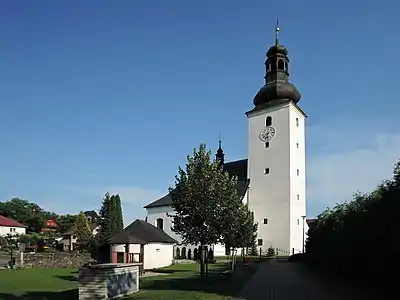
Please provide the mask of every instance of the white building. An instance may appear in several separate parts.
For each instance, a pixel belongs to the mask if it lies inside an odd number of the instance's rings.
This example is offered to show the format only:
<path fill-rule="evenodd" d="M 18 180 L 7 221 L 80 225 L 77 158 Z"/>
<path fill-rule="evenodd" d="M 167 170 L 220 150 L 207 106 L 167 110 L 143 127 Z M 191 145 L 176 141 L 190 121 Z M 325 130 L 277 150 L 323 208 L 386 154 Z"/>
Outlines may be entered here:
<path fill-rule="evenodd" d="M 113 263 L 124 263 L 139 262 L 143 263 L 143 270 L 149 270 L 172 265 L 174 245 L 178 242 L 161 229 L 145 221 L 137 219 L 124 229 L 113 237 L 110 239 L 111 254 L 110 261 Z"/>
<path fill-rule="evenodd" d="M 277 37 L 276 42 L 267 52 L 265 84 L 257 93 L 253 101 L 254 107 L 246 113 L 248 120 L 248 158 L 241 160 L 225 163 L 223 168 L 231 174 L 238 176 L 239 180 L 237 189 L 239 194 L 254 213 L 255 219 L 258 224 L 258 245 L 264 252 L 270 247 L 277 249 L 282 253 L 297 253 L 302 251 L 308 227 L 305 220 L 306 212 L 306 197 L 305 124 L 306 114 L 298 105 L 301 95 L 289 81 L 289 61 L 286 48 L 278 43 Z M 171 231 L 171 219 L 166 215 L 173 213 L 171 206 L 171 198 L 167 195 L 145 206 L 148 222 L 160 228 L 177 240 L 182 240 Z M 218 245 L 214 255 L 220 255 L 223 247 Z M 217 150 L 217 156 L 224 157 L 221 147 Z"/>
<path fill-rule="evenodd" d="M 14 220 L 0 215 L 0 236 L 13 235 L 21 235 L 26 234 L 26 228 L 28 227 Z"/>

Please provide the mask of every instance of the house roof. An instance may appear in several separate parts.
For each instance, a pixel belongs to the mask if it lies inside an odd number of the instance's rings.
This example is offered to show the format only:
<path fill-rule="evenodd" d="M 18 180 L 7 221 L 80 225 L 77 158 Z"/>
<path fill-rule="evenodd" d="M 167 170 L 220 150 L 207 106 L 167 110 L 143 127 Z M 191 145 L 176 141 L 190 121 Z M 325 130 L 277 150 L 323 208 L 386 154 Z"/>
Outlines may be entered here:
<path fill-rule="evenodd" d="M 76 233 L 76 227 L 75 225 L 73 226 L 65 232 L 63 233 L 64 237 L 66 235 L 72 235 Z M 89 224 L 90 230 L 92 230 L 92 231 L 97 227 L 99 226 L 96 224 Z"/>
<path fill-rule="evenodd" d="M 238 181 L 236 187 L 237 192 L 240 197 L 244 197 L 245 194 L 249 186 L 250 181 L 247 177 L 247 169 L 248 159 L 243 159 L 241 160 L 234 161 L 223 164 L 224 170 L 228 172 L 232 176 L 238 176 Z M 172 204 L 172 200 L 169 194 L 168 194 L 152 202 L 143 208 L 152 208 L 157 207 L 168 206 Z"/>
<path fill-rule="evenodd" d="M 9 227 L 17 227 L 26 228 L 27 226 L 15 220 L 10 218 L 6 218 L 6 217 L 0 215 L 0 226 Z"/>
<path fill-rule="evenodd" d="M 171 237 L 162 230 L 145 221 L 137 219 L 123 230 L 110 239 L 109 244 L 140 244 L 155 243 L 157 242 L 162 243 L 170 243 L 174 244 L 178 242 Z"/>
<path fill-rule="evenodd" d="M 90 217 L 89 216 L 93 219 L 99 218 L 99 217 L 96 211 L 92 210 L 90 211 L 85 211 L 84 214 L 86 217 Z"/>
<path fill-rule="evenodd" d="M 306 219 L 307 224 L 310 224 L 316 221 L 316 219 L 314 218 L 312 219 Z"/>

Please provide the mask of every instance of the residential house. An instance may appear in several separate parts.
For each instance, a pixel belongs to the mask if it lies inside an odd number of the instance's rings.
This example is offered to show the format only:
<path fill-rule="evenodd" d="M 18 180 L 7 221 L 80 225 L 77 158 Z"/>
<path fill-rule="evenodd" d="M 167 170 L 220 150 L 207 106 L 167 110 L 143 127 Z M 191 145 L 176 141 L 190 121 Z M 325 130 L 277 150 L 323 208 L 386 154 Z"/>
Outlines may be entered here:
<path fill-rule="evenodd" d="M 57 231 L 58 227 L 58 224 L 54 221 L 56 220 L 50 219 L 48 220 L 46 220 L 44 224 L 45 225 L 42 229 L 41 227 L 41 232 L 46 232 L 51 231 L 53 232 Z"/>
<path fill-rule="evenodd" d="M 61 244 L 63 244 L 63 251 L 71 251 L 75 249 L 76 247 L 77 239 L 76 230 L 76 226 L 74 226 L 62 234 L 63 238 L 62 236 Z M 91 223 L 89 225 L 93 235 L 96 235 L 100 227 L 96 224 Z"/>
<path fill-rule="evenodd" d="M 19 235 L 26 234 L 26 230 L 27 226 L 10 218 L 6 218 L 6 217 L 0 215 L 0 236 L 13 235 Z"/>

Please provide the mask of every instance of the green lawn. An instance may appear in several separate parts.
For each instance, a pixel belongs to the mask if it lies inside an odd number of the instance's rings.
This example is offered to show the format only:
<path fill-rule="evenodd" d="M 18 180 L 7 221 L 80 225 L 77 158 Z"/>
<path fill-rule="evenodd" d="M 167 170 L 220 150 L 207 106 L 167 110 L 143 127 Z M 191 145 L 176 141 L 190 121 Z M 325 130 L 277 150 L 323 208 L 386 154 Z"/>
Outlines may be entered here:
<path fill-rule="evenodd" d="M 206 280 L 202 281 L 199 274 L 199 264 L 181 265 L 174 265 L 162 269 L 159 271 L 171 274 L 144 278 L 140 282 L 140 292 L 126 299 L 139 300 L 139 299 L 160 300 L 177 300 L 190 299 L 195 300 L 199 299 L 210 300 L 216 300 L 229 299 L 240 291 L 244 284 L 253 274 L 257 267 L 257 263 L 253 263 L 247 267 L 240 267 L 234 274 L 228 275 L 221 274 L 226 268 L 226 264 L 220 263 L 209 265 L 209 274 Z"/>
<path fill-rule="evenodd" d="M 72 280 L 77 274 L 77 269 L 52 269 L 38 268 L 26 269 L 19 270 L 1 269 L 0 272 L 0 300 L 12 300 L 16 299 L 37 300 L 56 300 L 78 299 L 77 289 L 78 283 Z"/>
<path fill-rule="evenodd" d="M 157 270 L 168 274 L 151 277 L 141 278 L 140 283 L 140 292 L 126 299 L 172 300 L 187 299 L 195 300 L 199 299 L 210 300 L 214 300 L 229 299 L 229 296 L 234 296 L 242 287 L 245 281 L 249 279 L 257 268 L 258 263 L 253 263 L 246 267 L 239 267 L 235 273 L 230 275 L 222 275 L 222 271 L 227 267 L 224 263 L 209 264 L 209 275 L 206 281 L 202 281 L 199 275 L 199 264 L 175 265 Z M 68 300 L 78 299 L 78 293 L 77 291 L 78 283 L 72 279 L 78 274 L 76 269 L 47 269 L 38 268 L 34 269 L 11 270 L 5 269 L 0 269 L 0 300 Z"/>

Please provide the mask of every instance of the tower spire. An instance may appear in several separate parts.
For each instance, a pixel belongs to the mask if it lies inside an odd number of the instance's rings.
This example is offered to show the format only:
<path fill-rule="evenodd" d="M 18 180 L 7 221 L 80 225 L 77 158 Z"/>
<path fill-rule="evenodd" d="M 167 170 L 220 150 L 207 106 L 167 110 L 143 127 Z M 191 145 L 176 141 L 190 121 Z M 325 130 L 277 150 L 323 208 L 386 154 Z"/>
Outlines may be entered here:
<path fill-rule="evenodd" d="M 223 166 L 224 162 L 224 159 L 225 155 L 222 148 L 221 133 L 220 131 L 219 136 L 219 143 L 218 141 L 219 146 L 216 153 L 216 160 L 220 161 L 219 162 L 219 165 L 220 167 Z"/>
<path fill-rule="evenodd" d="M 275 45 L 278 46 L 279 44 L 279 38 L 278 40 L 280 28 L 279 27 L 279 18 L 276 19 L 275 35 Z"/>
<path fill-rule="evenodd" d="M 265 77 L 265 84 L 259 91 L 254 98 L 253 102 L 254 106 L 260 108 L 272 102 L 288 100 L 296 104 L 300 101 L 301 95 L 294 85 L 289 82 L 289 62 L 288 51 L 285 46 L 279 43 L 279 18 L 276 19 L 275 36 L 275 44 L 271 46 L 267 52 L 267 58 L 265 62 L 266 72 Z"/>

